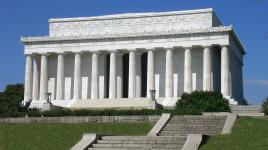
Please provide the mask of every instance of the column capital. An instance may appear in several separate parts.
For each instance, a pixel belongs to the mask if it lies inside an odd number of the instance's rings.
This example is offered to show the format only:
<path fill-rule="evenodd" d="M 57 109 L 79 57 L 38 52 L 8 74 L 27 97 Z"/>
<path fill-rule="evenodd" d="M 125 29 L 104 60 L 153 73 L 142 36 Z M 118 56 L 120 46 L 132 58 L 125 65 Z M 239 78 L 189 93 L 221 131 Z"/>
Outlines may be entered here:
<path fill-rule="evenodd" d="M 192 47 L 193 46 L 184 46 L 183 49 L 190 49 L 191 51 Z"/>
<path fill-rule="evenodd" d="M 145 49 L 148 53 L 148 51 L 155 51 L 157 49 L 153 48 L 147 48 Z"/>
<path fill-rule="evenodd" d="M 130 48 L 126 50 L 129 52 L 136 52 L 138 50 L 135 48 Z"/>
<path fill-rule="evenodd" d="M 68 53 L 64 52 L 58 52 L 55 54 L 60 55 L 66 55 Z"/>
<path fill-rule="evenodd" d="M 164 47 L 165 50 L 174 50 L 176 48 L 172 47 Z"/>
<path fill-rule="evenodd" d="M 81 52 L 74 52 L 72 53 L 76 55 L 77 54 L 81 55 L 85 52 L 79 51 Z"/>
<path fill-rule="evenodd" d="M 203 50 L 204 49 L 208 48 L 211 49 L 212 47 L 212 45 L 202 45 Z"/>
<path fill-rule="evenodd" d="M 51 55 L 51 53 L 39 53 L 40 56 L 47 56 Z"/>
<path fill-rule="evenodd" d="M 26 58 L 28 56 L 32 57 L 35 55 L 31 53 L 32 54 L 24 54 Z"/>
<path fill-rule="evenodd" d="M 230 46 L 226 44 L 227 45 L 220 45 L 221 48 L 228 48 Z"/>
<path fill-rule="evenodd" d="M 119 51 L 116 49 L 112 49 L 108 50 L 108 53 L 117 53 Z"/>
<path fill-rule="evenodd" d="M 107 50 L 92 50 L 88 52 L 92 53 L 96 53 L 97 54 L 107 52 Z"/>

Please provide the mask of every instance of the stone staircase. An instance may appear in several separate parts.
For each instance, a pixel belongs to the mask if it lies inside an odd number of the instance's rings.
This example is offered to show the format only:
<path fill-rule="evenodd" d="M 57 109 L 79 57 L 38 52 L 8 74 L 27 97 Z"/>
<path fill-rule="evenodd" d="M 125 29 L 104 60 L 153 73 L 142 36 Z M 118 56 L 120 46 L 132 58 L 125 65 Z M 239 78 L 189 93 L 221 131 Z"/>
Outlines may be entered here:
<path fill-rule="evenodd" d="M 231 111 L 234 113 L 261 113 L 261 106 L 249 106 L 243 105 L 245 106 L 239 105 L 230 105 Z"/>
<path fill-rule="evenodd" d="M 163 149 L 170 150 L 174 150 L 181 149 L 186 141 L 187 137 L 188 136 L 153 136 L 155 137 L 149 136 L 102 136 L 101 139 L 97 140 L 98 141 L 94 144 L 92 146 L 89 150 L 165 150 Z"/>
<path fill-rule="evenodd" d="M 195 134 L 210 135 L 221 134 L 223 128 L 227 117 L 225 116 L 173 116 L 163 128 L 158 135 L 163 136 L 186 136 L 189 134 Z"/>
<path fill-rule="evenodd" d="M 223 128 L 227 117 L 225 116 L 172 116 L 168 121 L 157 136 L 102 136 L 87 149 L 92 150 L 177 150 L 182 148 L 186 142 L 188 134 L 195 134 L 210 135 L 221 134 Z"/>

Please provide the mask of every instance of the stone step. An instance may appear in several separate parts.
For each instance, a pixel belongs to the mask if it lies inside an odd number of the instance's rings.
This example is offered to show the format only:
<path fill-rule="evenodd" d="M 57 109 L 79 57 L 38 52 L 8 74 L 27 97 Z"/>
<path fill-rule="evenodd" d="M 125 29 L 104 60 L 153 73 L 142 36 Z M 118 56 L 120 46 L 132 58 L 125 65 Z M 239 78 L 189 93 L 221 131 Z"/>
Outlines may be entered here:
<path fill-rule="evenodd" d="M 164 150 L 161 148 L 90 148 L 87 150 Z M 179 150 L 176 148 L 172 149 L 174 148 L 165 148 L 165 150 Z"/>
<path fill-rule="evenodd" d="M 171 144 L 175 143 L 180 144 L 184 144 L 186 140 L 186 138 L 183 138 L 179 140 L 178 139 L 172 140 L 97 140 L 97 144 Z"/>
<path fill-rule="evenodd" d="M 226 118 L 226 116 L 208 116 L 196 115 L 192 115 L 186 116 L 188 115 L 184 116 L 180 116 L 176 115 L 171 117 L 174 119 L 175 118 L 179 118 L 194 119 L 219 119 Z"/>
<path fill-rule="evenodd" d="M 183 138 L 187 138 L 188 137 L 182 136 L 160 136 L 162 137 L 158 136 L 102 136 L 102 138 L 100 139 L 105 140 L 179 140 Z"/>
<path fill-rule="evenodd" d="M 222 133 L 220 132 L 222 131 L 218 131 L 214 130 L 216 131 L 161 131 L 159 135 L 162 136 L 187 136 L 189 134 L 197 134 L 210 135 L 214 135 Z"/>
<path fill-rule="evenodd" d="M 222 127 L 201 127 L 203 128 L 199 127 L 185 127 L 181 128 L 175 127 L 166 127 L 168 128 L 164 128 L 163 131 L 189 131 L 187 130 L 192 131 L 190 130 L 197 131 L 197 130 L 200 131 L 198 130 L 206 131 L 217 130 L 217 131 L 219 130 L 220 131 L 224 128 Z"/>
<path fill-rule="evenodd" d="M 260 113 L 262 111 L 258 110 L 232 110 L 233 113 Z"/>
<path fill-rule="evenodd" d="M 98 144 L 93 144 L 93 148 L 165 148 L 163 149 L 168 148 L 178 148 L 178 149 L 182 147 L 184 145 L 180 144 L 174 144 L 176 143 L 170 144 L 102 144 L 96 143 Z"/>
<path fill-rule="evenodd" d="M 192 127 L 199 127 L 197 128 L 201 127 L 199 128 L 206 127 L 212 128 L 215 127 L 222 127 L 225 125 L 223 124 L 167 124 L 163 127 L 166 128 L 177 128 Z"/>
<path fill-rule="evenodd" d="M 250 105 L 234 105 L 236 106 L 232 105 L 231 104 L 230 108 L 261 108 L 261 106 L 260 106 L 256 105 L 258 106 Z"/>
<path fill-rule="evenodd" d="M 181 121 L 171 120 L 167 123 L 170 124 L 220 124 L 225 123 L 225 120 L 219 121 L 199 121 L 193 120 Z"/>
<path fill-rule="evenodd" d="M 201 121 L 219 121 L 226 120 L 226 118 L 216 119 L 201 119 L 195 118 L 197 119 L 193 118 L 172 118 L 169 120 L 173 120 L 184 121 L 190 120 Z"/>
<path fill-rule="evenodd" d="M 202 117 L 172 117 L 171 120 L 215 120 L 215 121 L 220 120 L 224 120 L 228 117 L 224 116 L 220 116 L 214 117 L 216 116 L 211 117 L 209 116 L 206 116 Z"/>
<path fill-rule="evenodd" d="M 257 113 L 261 112 L 261 108 L 262 110 L 261 106 L 230 106 L 232 112 L 237 113 Z"/>
<path fill-rule="evenodd" d="M 193 129 L 186 129 L 172 130 L 165 130 L 161 131 L 161 133 L 168 132 L 174 133 L 179 132 L 193 132 L 197 131 L 200 132 L 198 131 L 203 132 L 201 131 L 208 132 L 220 132 L 223 130 L 221 129 L 202 129 L 197 128 Z"/>

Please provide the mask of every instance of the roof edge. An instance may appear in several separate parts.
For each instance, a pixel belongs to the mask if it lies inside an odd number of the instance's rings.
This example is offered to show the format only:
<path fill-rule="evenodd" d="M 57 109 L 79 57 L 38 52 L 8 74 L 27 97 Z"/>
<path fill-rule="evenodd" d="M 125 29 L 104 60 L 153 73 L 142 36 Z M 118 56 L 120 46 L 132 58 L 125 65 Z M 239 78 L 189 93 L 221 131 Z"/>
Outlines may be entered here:
<path fill-rule="evenodd" d="M 246 51 L 244 46 L 242 42 L 240 41 L 238 36 L 233 26 L 231 24 L 230 28 L 231 26 L 231 31 L 230 31 L 232 35 L 233 36 L 235 41 L 238 45 L 239 46 L 241 51 L 243 55 L 246 55 Z"/>
<path fill-rule="evenodd" d="M 187 14 L 204 13 L 210 13 L 214 12 L 212 8 L 205 8 L 207 9 L 202 9 L 186 10 L 178 11 L 160 12 L 156 12 L 138 13 L 127 13 L 108 15 L 97 16 L 87 17 L 83 17 L 65 18 L 50 18 L 48 22 L 50 23 L 63 22 L 69 22 L 86 21 L 103 20 L 117 19 L 134 18 L 150 17 L 161 16 L 178 15 Z"/>

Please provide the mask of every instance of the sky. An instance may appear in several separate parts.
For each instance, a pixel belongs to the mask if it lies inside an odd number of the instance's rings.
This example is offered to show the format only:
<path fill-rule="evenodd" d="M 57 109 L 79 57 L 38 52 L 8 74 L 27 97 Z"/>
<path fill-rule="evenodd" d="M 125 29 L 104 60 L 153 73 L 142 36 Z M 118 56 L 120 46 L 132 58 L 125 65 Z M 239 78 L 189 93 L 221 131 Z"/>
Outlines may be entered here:
<path fill-rule="evenodd" d="M 115 14 L 121 13 L 144 12 L 151 12 L 174 11 L 194 9 L 213 8 L 219 18 L 224 25 L 233 25 L 247 52 L 244 58 L 243 79 L 244 77 L 244 94 L 247 101 L 251 104 L 260 104 L 268 95 L 268 0 L 0 0 L 0 91 L 3 91 L 7 84 L 20 83 L 24 83 L 25 58 L 23 52 L 23 46 L 20 40 L 21 36 L 40 36 L 48 35 L 48 18 L 55 18 L 93 16 Z"/>

